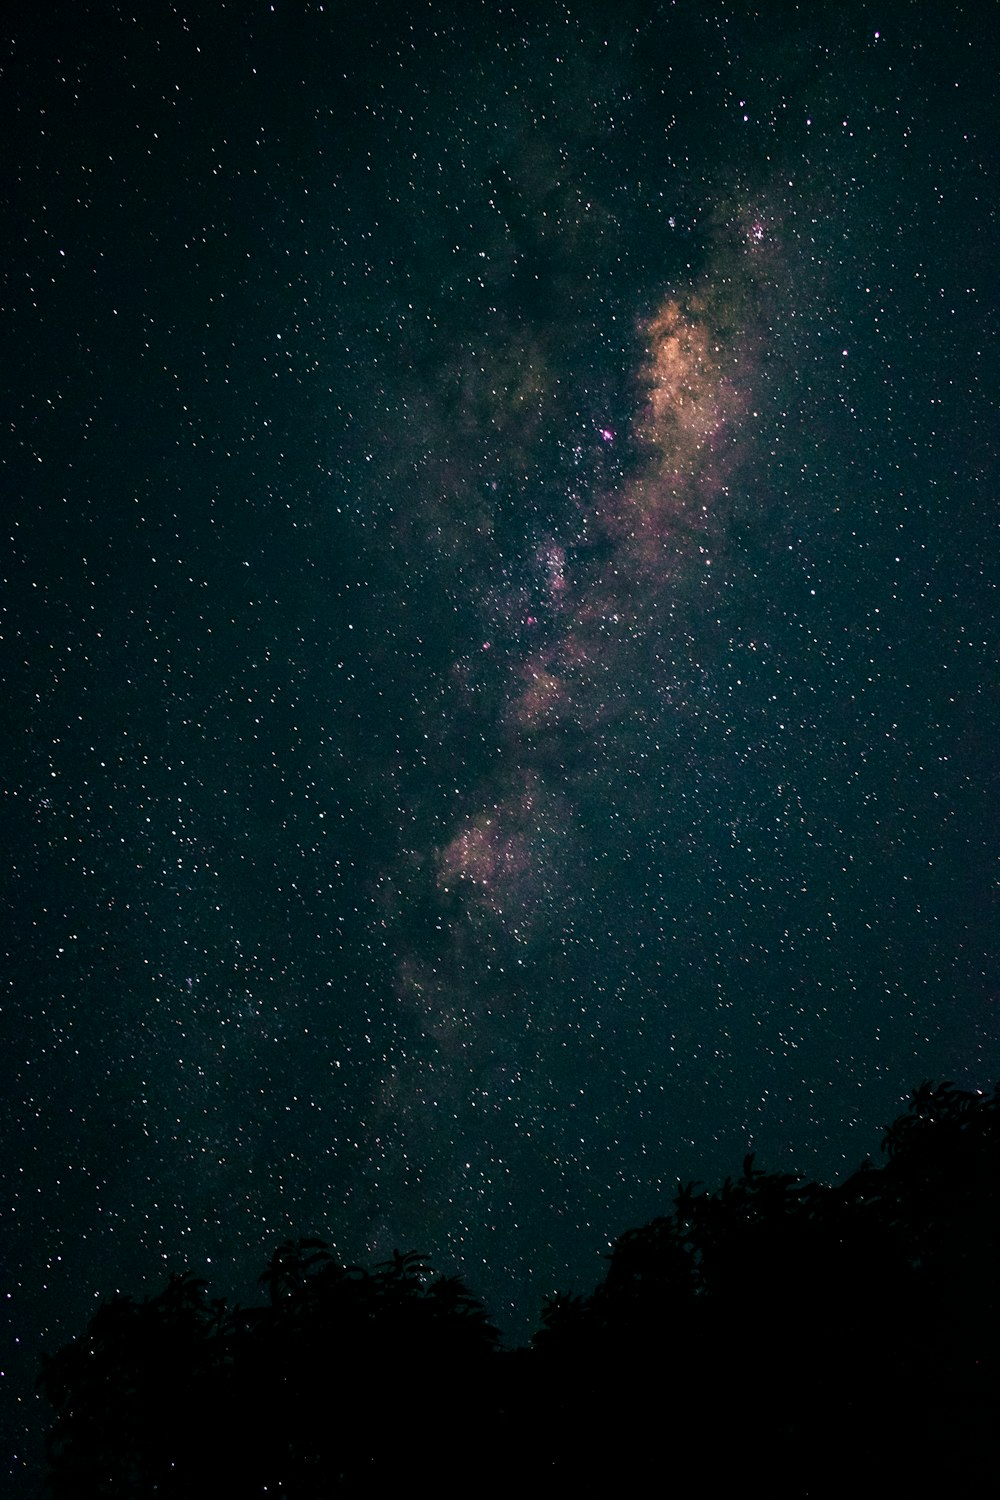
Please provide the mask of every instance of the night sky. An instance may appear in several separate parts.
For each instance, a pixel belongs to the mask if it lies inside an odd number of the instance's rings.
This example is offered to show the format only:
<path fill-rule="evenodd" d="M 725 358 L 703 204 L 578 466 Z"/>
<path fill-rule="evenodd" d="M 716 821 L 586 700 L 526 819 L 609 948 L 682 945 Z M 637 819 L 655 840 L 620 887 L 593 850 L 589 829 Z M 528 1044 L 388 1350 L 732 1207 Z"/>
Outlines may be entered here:
<path fill-rule="evenodd" d="M 988 1087 L 1000 1074 L 996 949 L 997 53 L 971 6 L 730 4 L 158 3 L 15 7 L 4 23 L 4 440 L 2 450 L 3 907 L 2 1284 L 15 1473 L 32 1464 L 37 1356 L 81 1330 L 103 1296 L 149 1291 L 186 1266 L 242 1301 L 281 1239 L 319 1233 L 349 1262 L 415 1247 L 480 1295 L 511 1342 L 526 1337 L 549 1293 L 593 1286 L 612 1237 L 666 1209 L 678 1177 L 715 1184 L 753 1148 L 761 1165 L 832 1178 L 858 1165 L 922 1077 Z"/>

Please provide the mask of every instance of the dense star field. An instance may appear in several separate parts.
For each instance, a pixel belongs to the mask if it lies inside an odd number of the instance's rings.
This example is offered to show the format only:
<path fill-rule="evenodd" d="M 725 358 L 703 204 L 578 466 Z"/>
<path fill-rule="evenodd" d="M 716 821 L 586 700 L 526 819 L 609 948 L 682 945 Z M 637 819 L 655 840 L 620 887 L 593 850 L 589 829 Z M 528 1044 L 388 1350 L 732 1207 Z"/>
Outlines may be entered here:
<path fill-rule="evenodd" d="M 763 1165 L 832 1178 L 857 1165 L 921 1077 L 986 1088 L 1000 1075 L 996 943 L 997 207 L 994 41 L 962 6 L 725 4 L 147 4 L 96 3 L 4 21 L 6 428 L 3 458 L 3 1290 L 14 1350 L 4 1365 L 17 1477 L 36 1464 L 34 1369 L 116 1289 L 139 1294 L 187 1267 L 243 1299 L 279 1239 L 320 1233 L 346 1262 L 415 1247 L 467 1280 L 511 1341 L 525 1338 L 550 1292 L 593 1286 L 612 1237 L 662 1210 L 679 1177 L 717 1181 L 752 1148 Z"/>

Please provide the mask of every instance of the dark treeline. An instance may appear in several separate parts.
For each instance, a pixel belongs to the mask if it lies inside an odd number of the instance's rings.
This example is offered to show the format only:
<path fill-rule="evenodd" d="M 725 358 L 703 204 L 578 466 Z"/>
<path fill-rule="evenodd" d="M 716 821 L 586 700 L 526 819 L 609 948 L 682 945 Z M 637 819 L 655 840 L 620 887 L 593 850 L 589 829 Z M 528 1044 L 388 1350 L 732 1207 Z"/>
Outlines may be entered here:
<path fill-rule="evenodd" d="M 40 1382 L 55 1412 L 49 1439 L 48 1493 L 54 1497 L 273 1496 L 296 1500 L 422 1484 L 446 1494 L 544 1483 L 585 1494 L 624 1484 L 717 1493 L 737 1482 L 782 1495 L 821 1495 L 951 1481 L 994 1484 L 1000 1393 L 1000 1085 L 988 1096 L 924 1084 L 884 1137 L 882 1165 L 868 1163 L 835 1187 L 759 1170 L 748 1156 L 739 1175 L 712 1192 L 682 1186 L 670 1214 L 620 1236 L 594 1293 L 550 1301 L 528 1349 L 504 1351 L 483 1307 L 458 1279 L 433 1276 L 418 1254 L 398 1255 L 372 1271 L 339 1265 L 319 1239 L 284 1244 L 262 1277 L 269 1305 L 231 1309 L 191 1276 L 174 1276 L 161 1294 L 140 1302 L 121 1297 L 102 1306 L 84 1334 L 45 1362 Z"/>

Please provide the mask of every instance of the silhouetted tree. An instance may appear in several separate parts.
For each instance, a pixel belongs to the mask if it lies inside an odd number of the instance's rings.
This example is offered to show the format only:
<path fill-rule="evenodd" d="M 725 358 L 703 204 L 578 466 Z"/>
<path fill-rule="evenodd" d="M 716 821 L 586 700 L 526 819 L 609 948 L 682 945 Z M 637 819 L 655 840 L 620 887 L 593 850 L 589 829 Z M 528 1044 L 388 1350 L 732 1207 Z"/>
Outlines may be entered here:
<path fill-rule="evenodd" d="M 205 1298 L 205 1284 L 189 1276 L 173 1277 L 163 1293 L 138 1303 L 121 1297 L 101 1307 L 84 1336 L 44 1362 L 41 1384 L 57 1415 L 49 1440 L 50 1492 L 57 1497 L 248 1495 L 311 1497 L 351 1489 L 366 1480 L 402 1479 L 443 1412 L 448 1417 L 449 1467 L 469 1456 L 470 1425 L 488 1404 L 488 1364 L 499 1340 L 482 1307 L 457 1278 L 434 1277 L 421 1256 L 399 1254 L 373 1271 L 339 1265 L 323 1241 L 302 1240 L 280 1246 L 261 1279 L 270 1294 L 270 1307 L 230 1310 Z"/>
<path fill-rule="evenodd" d="M 556 1420 L 566 1473 L 581 1481 L 597 1471 L 587 1456 L 589 1434 L 608 1429 L 630 1437 L 614 1456 L 601 1449 L 606 1475 L 643 1472 L 661 1454 L 667 1433 L 685 1437 L 692 1480 L 697 1481 L 698 1453 L 711 1454 L 714 1482 L 735 1482 L 747 1468 L 746 1438 L 760 1454 L 765 1432 L 768 1473 L 784 1475 L 782 1493 L 823 1493 L 875 1468 L 887 1484 L 952 1472 L 983 1480 L 991 1472 L 1000 1383 L 996 1358 L 1000 1269 L 1000 1086 L 989 1096 L 962 1092 L 947 1083 L 915 1089 L 908 1111 L 885 1134 L 883 1168 L 866 1163 L 841 1185 L 830 1186 L 759 1170 L 748 1156 L 741 1174 L 710 1194 L 694 1183 L 679 1187 L 672 1213 L 622 1235 L 613 1246 L 605 1278 L 588 1298 L 559 1296 L 546 1306 L 532 1348 L 550 1375 L 535 1378 L 562 1393 Z"/>
<path fill-rule="evenodd" d="M 671 1212 L 618 1237 L 603 1279 L 589 1296 L 561 1295 L 548 1302 L 530 1348 L 503 1354 L 484 1309 L 457 1277 L 436 1277 L 420 1254 L 398 1252 L 373 1270 L 340 1264 L 323 1240 L 303 1239 L 279 1245 L 261 1279 L 268 1306 L 229 1309 L 191 1275 L 173 1276 L 161 1294 L 139 1302 L 119 1297 L 100 1308 L 85 1334 L 45 1361 L 40 1382 L 56 1413 L 48 1445 L 52 1497 L 277 1496 L 300 1500 L 422 1483 L 444 1493 L 543 1482 L 588 1492 L 656 1477 L 712 1493 L 757 1474 L 775 1494 L 821 1495 L 880 1485 L 891 1492 L 951 1477 L 992 1484 L 994 1428 L 1000 1404 L 998 1272 L 1000 1265 L 1000 1086 L 987 1096 L 943 1085 L 915 1089 L 909 1108 L 885 1133 L 882 1166 L 867 1162 L 841 1184 L 829 1186 L 759 1169 L 753 1156 L 713 1193 L 694 1183 L 678 1187 Z"/>

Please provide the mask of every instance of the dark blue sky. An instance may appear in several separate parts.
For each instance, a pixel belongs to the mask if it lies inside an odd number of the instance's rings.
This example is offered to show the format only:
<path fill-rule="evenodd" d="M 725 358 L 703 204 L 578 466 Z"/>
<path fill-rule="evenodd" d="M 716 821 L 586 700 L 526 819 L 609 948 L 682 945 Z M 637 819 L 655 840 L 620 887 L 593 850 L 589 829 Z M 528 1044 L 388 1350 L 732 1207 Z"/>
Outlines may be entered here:
<path fill-rule="evenodd" d="M 752 1145 L 762 1165 L 831 1177 L 858 1164 L 921 1077 L 988 1087 L 1000 1073 L 996 970 L 996 55 L 963 7 L 670 5 L 335 5 L 68 7 L 64 17 L 5 22 L 7 179 L 3 600 L 5 925 L 4 1294 L 15 1345 L 7 1373 L 19 1480 L 34 1462 L 30 1385 L 39 1352 L 79 1331 L 101 1296 L 153 1288 L 185 1266 L 244 1299 L 276 1242 L 319 1232 L 349 1261 L 414 1247 L 467 1279 L 511 1338 L 523 1337 L 553 1290 L 593 1285 L 611 1237 L 662 1210 L 678 1177 L 718 1181 Z"/>

